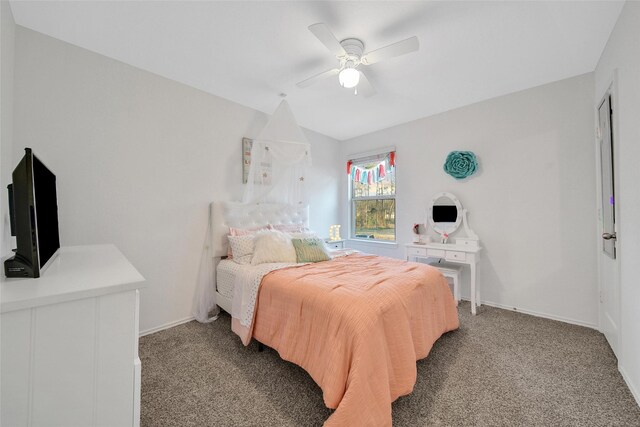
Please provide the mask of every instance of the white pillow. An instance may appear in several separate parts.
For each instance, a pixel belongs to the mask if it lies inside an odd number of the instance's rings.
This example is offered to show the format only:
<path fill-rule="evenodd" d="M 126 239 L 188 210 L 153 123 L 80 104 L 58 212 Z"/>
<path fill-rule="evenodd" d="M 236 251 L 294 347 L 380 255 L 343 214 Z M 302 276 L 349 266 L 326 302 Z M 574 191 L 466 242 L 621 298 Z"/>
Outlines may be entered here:
<path fill-rule="evenodd" d="M 251 261 L 252 265 L 275 262 L 296 263 L 296 253 L 290 237 L 287 234 L 277 230 L 269 230 L 256 233 L 254 243 L 254 250 L 253 257 Z"/>
<path fill-rule="evenodd" d="M 240 236 L 228 236 L 230 246 L 233 254 L 233 258 L 232 260 L 240 264 L 251 264 L 252 259 L 254 252 L 254 241 L 255 235 L 244 235 Z"/>

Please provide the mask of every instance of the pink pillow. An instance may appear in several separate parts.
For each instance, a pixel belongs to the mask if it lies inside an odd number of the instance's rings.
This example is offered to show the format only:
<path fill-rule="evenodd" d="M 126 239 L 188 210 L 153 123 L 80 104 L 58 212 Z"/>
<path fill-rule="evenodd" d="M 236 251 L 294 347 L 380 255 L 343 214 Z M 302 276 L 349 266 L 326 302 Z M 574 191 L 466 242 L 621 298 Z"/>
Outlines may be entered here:
<path fill-rule="evenodd" d="M 309 231 L 307 227 L 302 223 L 297 223 L 299 224 L 289 224 L 269 225 L 271 228 L 280 231 L 287 233 L 297 233 Z"/>
<path fill-rule="evenodd" d="M 252 235 L 260 231 L 266 230 L 270 230 L 272 226 L 268 225 L 264 226 L 246 229 L 240 228 L 229 227 L 229 236 L 239 236 Z M 233 256 L 231 246 L 229 243 L 228 248 L 228 258 L 232 260 Z"/>

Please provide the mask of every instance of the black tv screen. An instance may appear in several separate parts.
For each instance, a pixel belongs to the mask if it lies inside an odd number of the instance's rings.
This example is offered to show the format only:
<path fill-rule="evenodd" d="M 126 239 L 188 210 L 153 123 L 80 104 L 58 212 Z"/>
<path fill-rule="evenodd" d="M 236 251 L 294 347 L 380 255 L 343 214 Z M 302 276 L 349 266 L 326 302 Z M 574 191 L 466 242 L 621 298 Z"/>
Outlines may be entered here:
<path fill-rule="evenodd" d="M 58 224 L 58 213 L 56 183 L 56 176 L 35 156 L 33 156 L 33 175 L 37 228 L 37 237 L 39 261 L 40 266 L 44 266 L 60 247 Z"/>
<path fill-rule="evenodd" d="M 58 213 L 56 183 L 56 177 L 32 152 L 31 148 L 25 148 L 25 154 L 13 172 L 12 177 L 13 182 L 9 186 L 9 205 L 10 209 L 12 234 L 16 236 L 16 246 L 15 255 L 5 261 L 5 276 L 10 277 L 39 277 L 42 270 L 57 252 L 60 246 L 58 223 Z"/>
<path fill-rule="evenodd" d="M 443 222 L 446 223 L 455 223 L 457 219 L 457 207 L 454 205 L 434 205 L 432 213 L 434 222 L 439 223 Z"/>

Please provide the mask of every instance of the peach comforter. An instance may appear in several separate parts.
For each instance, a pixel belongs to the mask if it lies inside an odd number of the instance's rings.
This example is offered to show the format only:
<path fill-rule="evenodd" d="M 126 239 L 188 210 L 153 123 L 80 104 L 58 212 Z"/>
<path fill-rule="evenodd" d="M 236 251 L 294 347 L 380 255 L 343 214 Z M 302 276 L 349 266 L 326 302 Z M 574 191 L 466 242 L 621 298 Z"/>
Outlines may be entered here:
<path fill-rule="evenodd" d="M 362 254 L 353 254 L 329 261 L 273 271 L 264 277 L 260 287 L 253 325 L 253 336 L 259 341 L 277 350 L 281 357 L 304 368 L 322 389 L 325 405 L 335 410 L 324 426 L 392 426 L 391 404 L 395 399 L 412 391 L 416 380 L 416 361 L 426 357 L 435 341 L 444 333 L 458 328 L 459 324 L 455 302 L 445 278 L 435 269 L 427 265 Z"/>

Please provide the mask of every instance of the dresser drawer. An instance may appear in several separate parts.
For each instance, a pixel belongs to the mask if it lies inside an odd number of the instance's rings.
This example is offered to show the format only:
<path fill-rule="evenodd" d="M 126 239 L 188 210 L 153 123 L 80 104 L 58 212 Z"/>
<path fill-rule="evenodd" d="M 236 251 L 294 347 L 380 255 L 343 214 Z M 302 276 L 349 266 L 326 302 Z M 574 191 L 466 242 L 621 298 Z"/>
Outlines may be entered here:
<path fill-rule="evenodd" d="M 422 248 L 410 247 L 408 248 L 407 249 L 407 254 L 410 256 L 426 256 L 427 254 L 427 250 L 426 248 Z"/>
<path fill-rule="evenodd" d="M 437 249 L 429 249 L 428 252 L 428 256 L 430 257 L 437 258 L 441 258 L 445 257 L 445 250 Z"/>
<path fill-rule="evenodd" d="M 455 251 L 446 251 L 445 255 L 445 259 L 447 260 L 454 261 L 465 261 L 466 259 L 466 254 L 465 252 Z"/>

